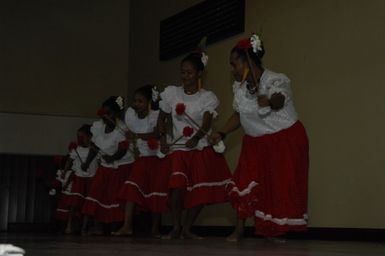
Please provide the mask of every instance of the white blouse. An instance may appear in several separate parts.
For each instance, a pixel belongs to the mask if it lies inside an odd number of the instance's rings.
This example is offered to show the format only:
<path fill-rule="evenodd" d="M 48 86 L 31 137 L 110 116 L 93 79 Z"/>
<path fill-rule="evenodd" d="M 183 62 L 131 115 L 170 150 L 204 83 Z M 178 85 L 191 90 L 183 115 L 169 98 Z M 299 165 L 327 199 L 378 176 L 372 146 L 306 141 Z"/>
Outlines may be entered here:
<path fill-rule="evenodd" d="M 251 95 L 247 89 L 247 82 L 240 84 L 240 82 L 234 82 L 233 87 L 234 96 L 233 105 L 234 110 L 240 114 L 240 120 L 241 124 L 244 129 L 246 134 L 250 136 L 257 137 L 262 135 L 275 133 L 281 130 L 288 128 L 294 124 L 298 119 L 293 103 L 293 98 L 289 79 L 286 75 L 273 72 L 269 70 L 265 69 L 260 79 L 260 94 L 265 94 L 270 98 L 275 93 L 282 93 L 285 97 L 285 103 L 283 108 L 277 111 L 272 110 L 270 107 L 259 107 L 256 95 Z"/>
<path fill-rule="evenodd" d="M 75 149 L 71 150 L 71 151 L 69 155 L 70 157 L 73 161 L 72 168 L 71 168 L 75 173 L 76 176 L 81 177 L 93 177 L 95 174 L 98 167 L 98 157 L 95 157 L 92 162 L 91 162 L 87 171 L 86 172 L 81 169 L 81 164 L 86 162 L 89 151 L 89 148 L 78 146 L 75 152 Z"/>
<path fill-rule="evenodd" d="M 158 115 L 159 117 L 159 111 L 150 111 L 148 115 L 145 118 L 141 119 L 138 117 L 134 109 L 128 108 L 125 114 L 125 123 L 129 130 L 135 133 L 152 133 L 157 125 Z M 146 140 L 138 139 L 137 142 L 137 146 L 141 156 L 155 156 L 158 150 L 152 150 L 149 148 Z"/>
<path fill-rule="evenodd" d="M 173 124 L 173 137 L 172 141 L 174 141 L 183 135 L 183 129 L 187 126 L 194 128 L 194 132 L 192 136 L 187 138 L 183 136 L 176 144 L 184 144 L 199 130 L 202 125 L 204 113 L 208 111 L 208 112 L 212 113 L 215 119 L 217 115 L 216 109 L 219 105 L 219 101 L 213 92 L 201 89 L 196 93 L 192 95 L 186 95 L 182 86 L 169 86 L 160 94 L 161 100 L 159 103 L 160 109 L 166 113 L 171 113 Z M 183 103 L 186 107 L 185 111 L 200 127 L 198 127 L 184 115 L 177 115 L 175 108 L 178 103 Z M 210 146 L 205 135 L 200 141 L 198 145 L 203 148 L 203 147 Z M 175 147 L 171 150 L 182 150 L 187 151 L 192 149 L 185 147 Z"/>
<path fill-rule="evenodd" d="M 117 126 L 113 131 L 109 133 L 105 133 L 105 128 L 106 126 L 102 120 L 99 120 L 94 122 L 91 128 L 92 135 L 92 142 L 100 149 L 99 154 L 102 155 L 106 154 L 111 155 L 115 154 L 118 150 L 119 144 L 125 140 L 126 140 L 125 131 Z M 117 160 L 112 163 L 106 163 L 102 157 L 101 160 L 101 165 L 105 167 L 116 168 L 121 165 L 129 164 L 134 162 L 134 158 L 130 150 L 127 150 L 127 152 L 121 159 Z"/>

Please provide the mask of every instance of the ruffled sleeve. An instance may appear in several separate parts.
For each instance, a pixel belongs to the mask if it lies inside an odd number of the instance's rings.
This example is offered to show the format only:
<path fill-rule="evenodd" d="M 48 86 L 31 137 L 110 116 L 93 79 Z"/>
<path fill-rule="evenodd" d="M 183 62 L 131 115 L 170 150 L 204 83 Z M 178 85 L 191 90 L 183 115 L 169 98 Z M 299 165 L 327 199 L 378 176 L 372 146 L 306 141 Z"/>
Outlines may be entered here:
<path fill-rule="evenodd" d="M 152 111 L 149 117 L 149 124 L 150 128 L 154 128 L 158 125 L 157 124 L 159 113 L 159 111 Z"/>
<path fill-rule="evenodd" d="M 292 93 L 290 85 L 290 80 L 286 75 L 282 74 L 279 74 L 275 77 L 270 80 L 271 85 L 268 91 L 268 93 L 269 99 L 273 94 L 278 93 L 280 93 L 285 96 L 285 103 L 290 100 L 291 100 L 292 96 Z"/>
<path fill-rule="evenodd" d="M 69 157 L 73 160 L 75 160 L 77 157 L 77 155 L 74 149 L 73 148 L 69 154 Z"/>
<path fill-rule="evenodd" d="M 265 93 L 270 99 L 272 95 L 276 93 L 280 93 L 285 96 L 285 105 L 290 98 L 291 98 L 290 79 L 286 76 L 287 75 L 270 72 L 270 76 L 269 77 L 260 89 L 262 90 L 264 95 Z M 272 111 L 271 106 L 266 106 L 268 107 L 261 107 L 257 110 L 260 116 L 265 116 L 269 115 Z"/>
<path fill-rule="evenodd" d="M 115 141 L 117 141 L 119 143 L 125 141 L 127 139 L 125 135 L 124 135 L 122 131 L 119 131 L 115 129 L 114 131 L 114 135 Z"/>
<path fill-rule="evenodd" d="M 240 103 L 239 105 L 240 101 L 239 99 L 240 83 L 238 82 L 234 82 L 233 87 L 233 94 L 234 92 L 233 101 L 233 107 L 234 111 L 238 112 L 239 114 L 240 110 L 239 107 Z"/>
<path fill-rule="evenodd" d="M 133 125 L 135 121 L 134 116 L 135 118 L 135 111 L 132 107 L 128 108 L 125 114 L 124 122 L 126 126 L 130 129 L 132 129 L 132 125 Z"/>
<path fill-rule="evenodd" d="M 216 118 L 218 114 L 216 110 L 216 109 L 219 105 L 219 101 L 215 94 L 213 92 L 209 91 L 205 91 L 205 92 L 201 99 L 202 112 L 204 113 L 208 111 L 209 112 L 213 115 L 213 118 Z"/>
<path fill-rule="evenodd" d="M 92 134 L 92 136 L 91 141 L 95 143 L 95 139 L 100 136 L 101 132 L 103 128 L 103 122 L 100 120 L 93 122 L 92 126 L 91 126 L 90 130 Z"/>
<path fill-rule="evenodd" d="M 172 112 L 173 100 L 175 99 L 176 95 L 176 87 L 174 86 L 169 86 L 165 88 L 165 89 L 161 94 L 160 92 L 160 97 L 161 99 L 159 103 L 159 106 L 162 111 L 166 113 L 170 113 Z"/>
<path fill-rule="evenodd" d="M 232 86 L 233 92 L 234 95 L 239 88 L 240 88 L 241 84 L 240 82 L 236 81 L 234 81 Z"/>

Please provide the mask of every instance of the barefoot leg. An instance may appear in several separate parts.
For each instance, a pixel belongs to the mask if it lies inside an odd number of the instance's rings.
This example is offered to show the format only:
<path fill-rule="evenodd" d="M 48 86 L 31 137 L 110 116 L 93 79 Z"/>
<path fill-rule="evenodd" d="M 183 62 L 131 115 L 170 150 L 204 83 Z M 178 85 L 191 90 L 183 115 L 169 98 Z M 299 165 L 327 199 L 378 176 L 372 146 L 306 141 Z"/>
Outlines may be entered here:
<path fill-rule="evenodd" d="M 176 239 L 180 237 L 181 227 L 181 222 L 182 212 L 183 208 L 182 193 L 181 189 L 173 189 L 171 192 L 171 208 L 173 223 L 173 227 L 172 231 L 166 236 L 162 238 L 166 239 Z"/>
<path fill-rule="evenodd" d="M 203 208 L 203 205 L 200 205 L 196 206 L 187 210 L 185 222 L 183 228 L 182 236 L 186 239 L 197 239 L 195 240 L 204 239 L 192 233 L 191 232 L 191 228 L 196 219 Z"/>
<path fill-rule="evenodd" d="M 72 231 L 73 226 L 73 222 L 74 210 L 72 207 L 69 212 L 67 223 L 65 231 L 65 234 L 72 234 L 73 230 Z"/>
<path fill-rule="evenodd" d="M 229 242 L 237 242 L 243 237 L 244 231 L 245 219 L 239 219 L 238 217 L 237 222 L 234 232 L 229 236 L 228 236 L 226 240 Z"/>
<path fill-rule="evenodd" d="M 112 235 L 117 236 L 123 236 L 132 235 L 132 223 L 134 211 L 134 207 L 135 207 L 134 203 L 130 202 L 126 202 L 125 208 L 124 223 L 122 227 L 117 231 L 112 233 Z"/>
<path fill-rule="evenodd" d="M 162 214 L 156 213 L 152 213 L 152 229 L 151 233 L 153 238 L 159 238 L 161 237 L 160 232 L 161 215 Z"/>

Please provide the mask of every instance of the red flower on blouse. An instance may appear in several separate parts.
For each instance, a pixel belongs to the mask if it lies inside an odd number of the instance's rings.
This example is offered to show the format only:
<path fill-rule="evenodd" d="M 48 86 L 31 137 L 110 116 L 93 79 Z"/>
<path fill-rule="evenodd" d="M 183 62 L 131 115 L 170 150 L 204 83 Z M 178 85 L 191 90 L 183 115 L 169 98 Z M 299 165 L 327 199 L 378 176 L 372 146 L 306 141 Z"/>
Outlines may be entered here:
<path fill-rule="evenodd" d="M 119 149 L 123 150 L 127 150 L 129 147 L 129 141 L 127 140 L 125 140 L 119 143 Z"/>
<path fill-rule="evenodd" d="M 184 126 L 183 132 L 183 136 L 188 137 L 189 137 L 194 133 L 194 129 L 192 127 L 188 126 L 186 126 L 185 128 Z"/>
<path fill-rule="evenodd" d="M 148 147 L 152 150 L 157 150 L 159 147 L 159 140 L 158 140 L 155 138 L 149 138 L 151 139 L 147 140 Z"/>
<path fill-rule="evenodd" d="M 175 110 L 178 115 L 182 115 L 184 114 L 186 109 L 186 105 L 182 103 L 177 103 L 179 104 L 176 104 Z"/>

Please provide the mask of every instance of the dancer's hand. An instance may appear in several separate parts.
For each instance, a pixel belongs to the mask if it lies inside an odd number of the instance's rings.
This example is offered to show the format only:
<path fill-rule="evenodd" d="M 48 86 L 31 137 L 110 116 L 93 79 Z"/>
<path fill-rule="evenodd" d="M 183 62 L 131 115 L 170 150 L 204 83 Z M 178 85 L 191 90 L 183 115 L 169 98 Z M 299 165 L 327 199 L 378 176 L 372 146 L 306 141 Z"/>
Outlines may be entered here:
<path fill-rule="evenodd" d="M 222 139 L 222 135 L 221 134 L 217 132 L 213 132 L 208 138 L 209 143 L 213 145 L 215 145 L 219 143 Z"/>
<path fill-rule="evenodd" d="M 195 148 L 197 145 L 199 141 L 199 139 L 195 137 L 193 137 L 189 139 L 186 143 L 186 147 L 189 148 Z"/>
<path fill-rule="evenodd" d="M 107 163 L 112 163 L 114 160 L 113 156 L 107 155 L 103 155 L 102 157 L 106 162 Z"/>
<path fill-rule="evenodd" d="M 269 98 L 265 95 L 259 95 L 258 98 L 258 105 L 261 107 L 265 107 L 270 106 Z"/>
<path fill-rule="evenodd" d="M 136 134 L 134 133 L 130 130 L 129 129 L 126 133 L 126 137 L 130 142 L 131 140 L 131 142 L 136 140 Z"/>
<path fill-rule="evenodd" d="M 134 147 L 133 152 L 133 154 L 136 161 L 140 156 L 140 152 L 138 148 L 139 147 Z"/>
<path fill-rule="evenodd" d="M 269 103 L 272 109 L 274 110 L 278 110 L 284 107 L 285 101 L 285 96 L 281 93 L 277 92 L 279 93 L 274 93 L 271 97 L 269 101 Z"/>
<path fill-rule="evenodd" d="M 162 139 L 160 145 L 160 150 L 163 154 L 167 154 L 169 152 L 170 148 L 169 143 L 168 145 L 166 141 L 162 141 Z"/>

